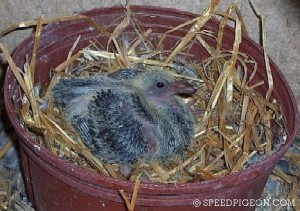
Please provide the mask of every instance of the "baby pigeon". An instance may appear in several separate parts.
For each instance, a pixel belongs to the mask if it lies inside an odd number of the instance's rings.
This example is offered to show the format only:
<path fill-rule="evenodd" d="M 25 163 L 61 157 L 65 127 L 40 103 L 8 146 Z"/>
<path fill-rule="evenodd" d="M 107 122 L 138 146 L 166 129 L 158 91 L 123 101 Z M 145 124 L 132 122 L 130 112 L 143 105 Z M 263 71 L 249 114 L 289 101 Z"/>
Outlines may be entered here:
<path fill-rule="evenodd" d="M 60 79 L 52 90 L 55 103 L 64 114 L 67 121 L 72 124 L 81 136 L 86 145 L 94 155 L 109 163 L 132 163 L 140 158 L 149 161 L 164 162 L 182 157 L 187 149 L 194 135 L 194 123 L 193 116 L 178 95 L 190 95 L 195 93 L 195 89 L 188 82 L 175 80 L 175 77 L 165 71 L 158 70 L 122 69 L 112 74 L 81 78 Z"/>

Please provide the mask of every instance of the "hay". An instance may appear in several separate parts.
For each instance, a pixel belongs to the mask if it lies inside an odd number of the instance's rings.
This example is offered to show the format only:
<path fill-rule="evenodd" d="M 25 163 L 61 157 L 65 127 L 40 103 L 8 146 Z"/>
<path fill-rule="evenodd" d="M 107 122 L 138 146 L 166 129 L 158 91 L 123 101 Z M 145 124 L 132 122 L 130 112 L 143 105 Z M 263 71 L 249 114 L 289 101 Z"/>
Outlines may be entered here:
<path fill-rule="evenodd" d="M 157 45 L 151 44 L 153 48 L 142 54 L 137 49 L 138 45 L 150 46 L 147 38 L 152 32 L 143 32 L 132 14 L 129 4 L 126 6 L 125 17 L 110 35 L 106 49 L 111 45 L 115 46 L 116 52 L 109 52 L 94 44 L 89 46 L 74 54 L 74 50 L 80 40 L 80 35 L 76 40 L 68 55 L 67 59 L 54 70 L 55 74 L 45 96 L 40 101 L 47 101 L 53 85 L 60 76 L 69 77 L 73 75 L 71 67 L 77 66 L 73 62 L 80 62 L 79 77 L 83 76 L 113 72 L 121 68 L 139 65 L 157 66 L 164 69 L 176 68 L 175 58 L 178 54 L 188 55 L 188 46 L 197 41 L 212 55 L 203 61 L 198 61 L 187 64 L 195 69 L 199 75 L 199 79 L 173 73 L 175 76 L 205 84 L 198 87 L 198 91 L 193 98 L 189 100 L 191 110 L 201 110 L 205 112 L 200 115 L 195 114 L 197 125 L 197 133 L 188 154 L 188 158 L 182 163 L 177 162 L 173 168 L 167 165 L 163 166 L 159 164 L 145 164 L 143 170 L 148 173 L 150 181 L 173 182 L 178 178 L 183 182 L 187 182 L 198 174 L 199 169 L 214 178 L 222 172 L 235 172 L 243 168 L 248 159 L 258 152 L 261 155 L 272 152 L 272 139 L 274 135 L 271 129 L 271 121 L 275 121 L 282 129 L 280 136 L 284 136 L 284 128 L 280 111 L 280 107 L 277 103 L 269 102 L 269 96 L 265 98 L 253 89 L 261 83 L 250 86 L 247 76 L 248 72 L 256 72 L 256 66 L 251 70 L 247 63 L 256 64 L 256 62 L 239 51 L 242 35 L 246 28 L 235 4 L 231 4 L 223 16 L 216 34 L 217 45 L 215 50 L 205 42 L 204 36 L 216 36 L 211 32 L 203 31 L 202 27 L 212 17 L 216 16 L 215 12 L 218 1 L 211 1 L 210 5 L 198 17 L 171 30 L 162 35 Z M 122 175 L 108 164 L 104 164 L 90 154 L 79 137 L 71 137 L 72 129 L 68 128 L 52 101 L 48 101 L 49 107 L 47 111 L 40 111 L 38 97 L 33 91 L 28 91 L 34 89 L 33 80 L 35 68 L 36 52 L 38 48 L 42 25 L 46 21 L 41 16 L 37 22 L 33 52 L 31 61 L 25 63 L 23 72 L 15 66 L 4 46 L 0 46 L 8 60 L 13 71 L 24 92 L 22 114 L 20 118 L 28 128 L 43 132 L 43 136 L 38 135 L 39 143 L 44 145 L 54 153 L 68 151 L 63 156 L 70 161 L 69 156 L 78 158 L 73 163 L 86 162 L 85 166 L 91 166 L 101 173 L 122 179 Z M 232 51 L 223 50 L 221 45 L 224 31 L 229 15 L 235 22 L 235 36 Z M 190 29 L 180 42 L 170 49 L 162 49 L 162 43 L 169 34 L 187 25 L 191 25 Z M 135 28 L 136 38 L 128 53 L 121 38 L 126 28 L 130 24 Z M 92 71 L 88 67 L 100 60 L 105 65 Z M 266 65 L 268 76 L 270 75 L 270 66 Z M 268 94 L 273 86 L 270 84 Z M 239 76 L 239 72 L 242 72 L 243 77 Z M 264 132 L 264 136 L 258 135 Z M 252 137 L 256 137 L 255 141 Z"/>
<path fill-rule="evenodd" d="M 250 84 L 257 70 L 257 62 L 238 50 L 242 39 L 242 34 L 247 35 L 247 30 L 240 12 L 235 4 L 231 4 L 225 12 L 216 12 L 218 0 L 212 0 L 207 8 L 199 16 L 164 33 L 159 39 L 157 44 L 150 41 L 152 30 L 144 32 L 130 9 L 129 0 L 126 6 L 124 18 L 112 32 L 85 16 L 77 15 L 47 20 L 41 17 L 36 21 L 29 21 L 13 26 L 1 34 L 5 34 L 20 27 L 36 26 L 36 30 L 32 57 L 30 62 L 26 62 L 22 71 L 14 63 L 6 48 L 0 42 L 0 47 L 22 89 L 22 105 L 19 117 L 22 122 L 37 141 L 59 157 L 81 166 L 114 178 L 131 180 L 136 181 L 131 203 L 123 190 L 119 190 L 129 210 L 133 210 L 140 181 L 167 183 L 183 183 L 209 180 L 239 171 L 253 164 L 253 159 L 258 157 L 262 159 L 277 150 L 280 145 L 284 143 L 286 136 L 284 117 L 281 112 L 280 105 L 270 99 L 273 88 L 273 80 L 265 45 L 266 35 L 264 30 L 263 34 L 265 63 L 269 89 L 265 97 L 254 90 L 265 83 L 261 81 L 254 84 Z M 79 77 L 113 72 L 121 68 L 141 65 L 146 66 L 156 66 L 165 70 L 176 69 L 176 59 L 177 55 L 188 57 L 191 46 L 195 43 L 199 44 L 209 53 L 209 57 L 201 61 L 184 61 L 185 65 L 196 70 L 198 77 L 194 78 L 173 73 L 178 77 L 197 83 L 197 93 L 188 102 L 189 107 L 195 115 L 197 126 L 195 137 L 184 161 L 173 161 L 168 164 L 148 163 L 139 160 L 134 164 L 130 175 L 124 175 L 117 164 L 108 164 L 93 156 L 79 137 L 74 137 L 74 129 L 68 127 L 60 112 L 54 105 L 50 93 L 53 86 L 60 76 L 69 77 L 74 76 Z M 74 49 L 80 41 L 80 35 L 76 40 L 68 55 L 67 60 L 55 68 L 51 82 L 46 93 L 41 98 L 32 91 L 35 87 L 34 78 L 36 54 L 39 44 L 42 26 L 49 23 L 73 20 L 84 19 L 102 33 L 110 37 L 105 48 L 91 41 L 91 45 L 74 54 Z M 228 21 L 235 21 L 235 38 L 231 51 L 222 48 L 223 33 Z M 174 46 L 169 49 L 164 49 L 162 44 L 168 35 L 186 26 L 190 26 L 188 33 Z M 207 31 L 202 27 L 213 17 L 221 17 L 218 32 Z M 136 37 L 128 43 L 121 38 L 129 25 L 133 26 Z M 296 198 L 295 189 L 300 186 L 279 170 L 275 169 L 276 173 L 293 185 L 291 192 L 291 197 Z M 215 48 L 204 41 L 206 36 L 212 37 L 218 42 Z M 40 103 L 49 103 L 46 112 L 40 109 Z M 137 46 L 144 46 L 147 52 L 140 52 Z M 272 124 L 277 125 L 277 134 L 272 128 Z M 275 138 L 280 139 L 280 143 L 274 143 Z M 294 160 L 299 158 L 289 155 L 290 159 Z M 111 45 L 116 51 L 110 53 Z M 76 73 L 72 72 L 75 66 L 77 68 Z M 199 110 L 204 112 L 199 114 Z"/>

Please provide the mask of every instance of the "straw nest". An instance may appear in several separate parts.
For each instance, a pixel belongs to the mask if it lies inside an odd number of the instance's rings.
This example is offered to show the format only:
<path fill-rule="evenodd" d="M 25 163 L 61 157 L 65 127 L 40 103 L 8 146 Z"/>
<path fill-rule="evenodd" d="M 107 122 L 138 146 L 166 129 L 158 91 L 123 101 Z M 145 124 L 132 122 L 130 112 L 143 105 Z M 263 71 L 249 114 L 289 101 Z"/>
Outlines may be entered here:
<path fill-rule="evenodd" d="M 257 62 L 238 50 L 243 36 L 248 34 L 241 15 L 235 4 L 231 4 L 225 12 L 216 12 L 218 0 L 212 0 L 207 8 L 197 17 L 166 32 L 155 41 L 149 39 L 152 33 L 151 29 L 144 31 L 142 26 L 131 11 L 129 2 L 127 2 L 123 17 L 113 31 L 108 30 L 88 17 L 81 15 L 77 15 L 48 20 L 42 16 L 36 21 L 23 22 L 22 26 L 36 26 L 33 51 L 31 59 L 26 62 L 22 71 L 14 63 L 5 47 L 0 43 L 1 48 L 21 88 L 22 106 L 18 112 L 21 124 L 25 126 L 37 142 L 59 157 L 83 167 L 115 178 L 135 181 L 135 189 L 131 201 L 135 201 L 140 182 L 181 183 L 209 180 L 239 171 L 265 158 L 277 149 L 284 143 L 286 136 L 284 119 L 280 106 L 275 99 L 270 100 L 273 87 L 273 81 L 269 61 L 265 50 L 266 71 L 268 78 L 268 90 L 265 97 L 257 92 L 256 87 L 264 85 L 263 80 L 253 84 L 252 80 L 257 70 Z M 124 175 L 120 169 L 120 165 L 105 163 L 93 156 L 79 137 L 72 137 L 73 129 L 68 127 L 60 112 L 54 105 L 50 90 L 59 77 L 80 77 L 117 71 L 118 69 L 144 65 L 157 66 L 164 69 L 175 69 L 179 57 L 183 67 L 194 69 L 199 76 L 194 78 L 184 75 L 177 74 L 196 85 L 197 92 L 193 97 L 187 100 L 187 104 L 193 112 L 199 110 L 204 112 L 194 112 L 197 126 L 194 139 L 187 153 L 187 159 L 183 162 L 170 162 L 169 164 L 149 163 L 139 160 L 131 168 L 130 174 Z M 80 51 L 73 53 L 80 40 L 80 35 L 69 52 L 67 60 L 58 66 L 51 72 L 52 78 L 46 93 L 39 93 L 38 85 L 33 84 L 35 69 L 36 53 L 38 49 L 42 26 L 49 23 L 84 19 L 97 30 L 109 37 L 106 48 L 99 45 L 96 40 L 91 40 L 89 45 Z M 229 20 L 235 23 L 235 38 L 231 51 L 222 48 L 222 44 L 224 29 Z M 190 27 L 188 33 L 170 49 L 164 49 L 162 44 L 166 37 L 182 27 Z M 204 60 L 191 62 L 188 58 L 190 49 L 195 43 L 199 44 L 207 51 L 210 56 Z M 220 20 L 219 29 L 214 32 L 202 29 L 205 23 L 214 17 Z M 127 26 L 133 26 L 135 35 L 133 39 L 125 39 Z M 217 44 L 215 47 L 209 46 L 205 39 L 206 35 L 214 38 Z M 119 190 L 129 208 L 133 209 L 134 203 L 129 201 L 124 191 Z M 21 26 L 17 25 L 3 32 L 4 34 Z M 106 49 L 115 49 L 115 51 L 110 51 Z"/>

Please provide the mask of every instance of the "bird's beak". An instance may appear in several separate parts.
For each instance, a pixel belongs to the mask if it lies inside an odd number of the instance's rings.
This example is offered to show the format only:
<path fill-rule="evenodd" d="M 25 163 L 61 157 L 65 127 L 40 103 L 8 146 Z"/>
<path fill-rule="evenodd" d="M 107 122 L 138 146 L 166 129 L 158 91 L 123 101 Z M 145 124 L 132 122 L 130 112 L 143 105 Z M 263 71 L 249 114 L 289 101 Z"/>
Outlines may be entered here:
<path fill-rule="evenodd" d="M 196 91 L 196 89 L 189 83 L 185 81 L 176 81 L 173 85 L 173 89 L 176 94 L 180 94 L 189 95 L 194 94 Z"/>

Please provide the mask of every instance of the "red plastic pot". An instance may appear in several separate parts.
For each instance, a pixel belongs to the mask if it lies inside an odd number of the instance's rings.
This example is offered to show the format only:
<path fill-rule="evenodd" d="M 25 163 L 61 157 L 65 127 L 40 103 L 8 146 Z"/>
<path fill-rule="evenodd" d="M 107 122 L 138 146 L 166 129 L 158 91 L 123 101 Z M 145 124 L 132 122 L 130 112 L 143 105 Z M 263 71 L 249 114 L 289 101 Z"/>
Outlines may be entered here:
<path fill-rule="evenodd" d="M 125 210 L 125 205 L 117 190 L 124 189 L 128 194 L 133 192 L 133 183 L 128 181 L 121 181 L 92 172 L 62 160 L 37 144 L 20 124 L 17 118 L 14 104 L 18 102 L 19 87 L 9 67 L 5 79 L 4 91 L 5 103 L 8 115 L 15 130 L 18 135 L 26 181 L 26 185 L 30 200 L 37 210 Z M 136 205 L 136 210 L 217 210 L 223 209 L 232 210 L 254 210 L 254 206 L 208 207 L 208 202 L 204 199 L 259 199 L 266 181 L 274 166 L 293 141 L 297 128 L 298 115 L 296 103 L 289 85 L 275 64 L 271 60 L 271 66 L 274 79 L 274 90 L 273 95 L 282 105 L 284 114 L 287 120 L 288 136 L 286 143 L 275 153 L 263 161 L 247 169 L 210 181 L 181 184 L 141 184 Z M 36 81 L 46 87 L 49 81 L 49 71 L 65 60 L 68 52 L 78 35 L 82 35 L 81 41 L 76 49 L 79 50 L 87 45 L 90 39 L 94 37 L 101 43 L 106 43 L 107 39 L 96 31 L 84 20 L 74 21 L 48 25 L 43 29 L 37 58 Z M 193 14 L 172 9 L 138 6 L 133 6 L 132 10 L 145 29 L 151 28 L 156 35 L 161 34 L 169 29 L 195 17 Z M 262 48 L 245 36 L 239 49 L 258 61 L 258 72 L 254 81 L 266 81 L 265 86 L 261 86 L 259 90 L 264 95 L 267 89 L 267 81 Z M 113 7 L 92 10 L 84 14 L 107 26 L 124 15 L 124 7 Z M 20 68 L 24 65 L 25 55 L 32 53 L 33 45 L 33 36 L 31 36 L 19 45 L 13 56 L 14 60 Z M 174 33 L 168 37 L 164 45 L 171 46 L 187 32 L 188 27 Z M 234 37 L 232 28 L 226 28 L 223 48 L 231 49 Z M 196 59 L 208 57 L 206 53 L 200 46 L 193 46 L 192 53 Z M 205 27 L 210 30 L 216 31 L 218 24 L 215 20 L 210 20 Z M 202 201 L 202 206 L 196 207 L 192 204 L 195 199 Z M 214 39 L 206 38 L 211 45 L 215 44 Z M 111 29 L 116 26 L 112 24 Z M 245 206 L 247 201 L 243 201 Z"/>

